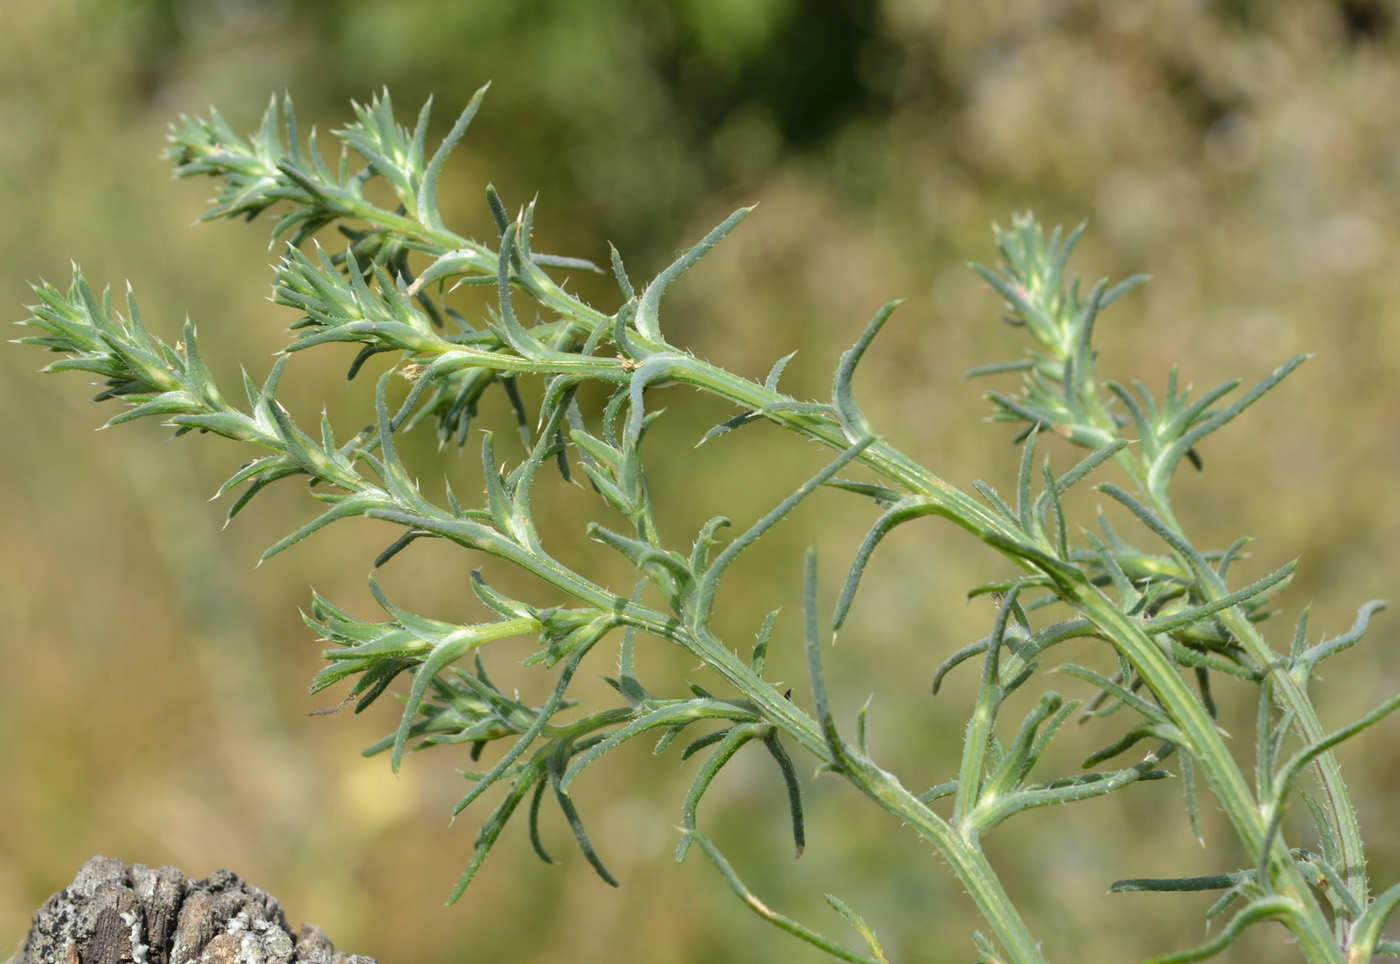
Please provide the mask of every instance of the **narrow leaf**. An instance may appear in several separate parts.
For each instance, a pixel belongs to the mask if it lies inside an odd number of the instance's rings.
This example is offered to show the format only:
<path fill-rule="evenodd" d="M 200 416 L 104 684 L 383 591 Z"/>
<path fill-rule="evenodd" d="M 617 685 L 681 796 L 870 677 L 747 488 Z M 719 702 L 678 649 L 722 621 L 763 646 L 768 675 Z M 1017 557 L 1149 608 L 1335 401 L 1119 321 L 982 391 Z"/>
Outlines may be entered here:
<path fill-rule="evenodd" d="M 830 955 L 851 964 L 884 964 L 883 959 L 857 954 L 809 929 L 797 922 L 772 910 L 746 887 L 733 868 L 709 839 L 698 830 L 690 830 L 686 834 L 691 837 L 715 866 L 737 896 L 756 914 L 783 930 L 816 947 Z"/>
<path fill-rule="evenodd" d="M 658 344 L 665 344 L 659 325 L 659 302 L 667 287 L 695 264 L 717 244 L 722 240 L 752 211 L 753 207 L 745 207 L 736 211 L 655 278 L 644 292 L 638 304 L 636 320 L 636 328 L 642 336 Z"/>
<path fill-rule="evenodd" d="M 896 300 L 887 302 L 868 324 L 852 348 L 843 353 L 840 358 L 833 385 L 832 406 L 839 415 L 847 440 L 853 443 L 858 439 L 873 434 L 870 424 L 855 401 L 851 385 L 856 367 L 873 340 L 900 302 Z"/>

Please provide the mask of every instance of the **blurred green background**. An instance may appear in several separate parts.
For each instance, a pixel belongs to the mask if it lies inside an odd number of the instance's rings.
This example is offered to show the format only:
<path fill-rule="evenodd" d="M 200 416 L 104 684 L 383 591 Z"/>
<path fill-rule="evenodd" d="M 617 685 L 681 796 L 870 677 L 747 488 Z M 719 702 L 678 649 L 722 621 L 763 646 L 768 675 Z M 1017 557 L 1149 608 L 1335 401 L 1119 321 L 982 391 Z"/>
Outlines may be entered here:
<path fill-rule="evenodd" d="M 292 317 L 269 304 L 265 226 L 191 226 L 213 185 L 172 181 L 158 154 L 169 121 L 216 104 L 237 129 L 252 129 L 271 92 L 291 91 L 304 124 L 327 132 L 386 84 L 406 120 L 433 93 L 439 133 L 482 82 L 494 86 L 450 172 L 449 221 L 482 238 L 491 231 L 480 189 L 493 180 L 512 207 L 539 193 L 536 248 L 604 260 L 611 239 L 643 279 L 741 203 L 762 205 L 670 298 L 665 319 L 676 342 L 752 376 L 797 348 L 786 385 L 799 394 L 823 394 L 836 357 L 885 298 L 908 299 L 869 356 L 858 391 L 877 426 L 950 481 L 1009 484 L 1017 454 L 962 371 L 1025 348 L 965 261 L 992 259 L 989 224 L 1029 208 L 1046 223 L 1091 221 L 1076 262 L 1089 279 L 1146 270 L 1155 278 L 1101 322 L 1103 373 L 1160 384 L 1173 361 L 1199 389 L 1237 375 L 1251 382 L 1298 350 L 1317 353 L 1274 397 L 1204 446 L 1205 474 L 1180 480 L 1179 512 L 1203 547 L 1256 533 L 1250 574 L 1303 558 L 1273 638 L 1283 646 L 1299 607 L 1313 604 L 1313 634 L 1342 632 L 1361 600 L 1394 597 L 1400 444 L 1400 68 L 1394 4 L 1380 1 L 836 0 L 530 0 L 493 4 L 440 0 L 49 0 L 4 5 L 0 43 L 0 298 L 19 319 L 33 279 L 65 284 L 72 258 L 95 284 L 134 285 L 148 326 L 172 339 L 188 313 L 227 388 L 240 362 L 261 379 Z M 171 441 L 152 423 L 92 433 L 115 409 L 92 407 L 81 376 L 40 378 L 35 349 L 0 351 L 0 567 L 0 958 L 23 936 L 31 912 L 94 852 L 203 875 L 227 865 L 282 899 L 292 919 L 319 922 L 340 946 L 389 963 L 820 960 L 742 910 L 699 854 L 678 868 L 670 858 L 685 785 L 672 756 L 620 751 L 576 785 L 581 808 L 623 889 L 611 891 L 574 855 L 561 822 L 547 827 L 562 868 L 539 865 L 515 826 L 459 906 L 439 906 L 468 856 L 479 813 L 447 821 L 463 785 L 451 749 L 409 759 L 400 778 L 356 752 L 390 728 L 393 713 L 313 718 L 304 686 L 319 665 L 318 645 L 297 616 L 312 587 L 363 616 L 375 613 L 363 580 L 388 531 L 345 524 L 253 571 L 259 551 L 310 515 L 303 489 L 270 492 L 221 534 L 222 507 L 204 501 L 246 454 L 217 439 Z M 869 916 L 896 962 L 971 960 L 969 904 L 936 859 L 831 778 L 809 783 L 810 847 L 793 865 L 780 789 L 769 764 L 739 758 L 708 797 L 700 819 L 769 904 L 836 934 L 842 926 L 820 898 L 832 890 Z M 989 841 L 1051 960 L 1119 962 L 1197 942 L 1208 899 L 1103 895 L 1116 877 L 1225 872 L 1237 857 L 1208 805 L 1205 850 L 1192 842 L 1175 787 L 1155 783 L 1090 805 L 1020 818 Z M 931 704 L 927 680 L 947 652 L 985 633 L 993 613 L 963 593 L 1006 568 L 950 527 L 927 522 L 890 538 L 828 663 L 843 720 L 872 693 L 871 748 L 912 786 L 951 776 L 971 670 Z M 729 413 L 681 393 L 652 445 L 653 481 L 677 538 L 711 511 L 750 521 L 798 483 L 820 455 L 759 426 L 694 451 L 700 431 Z M 832 492 L 778 531 L 726 594 L 726 630 L 744 648 L 765 611 L 785 606 L 772 660 L 800 694 L 805 687 L 795 634 L 800 549 L 813 538 L 823 551 L 827 605 L 870 513 Z M 1400 877 L 1395 723 L 1343 748 L 1379 887 Z M 1394 617 L 1381 617 L 1366 645 L 1329 668 L 1318 702 L 1336 725 L 1397 687 Z M 478 562 L 431 545 L 404 554 L 383 576 L 395 599 L 441 618 L 468 618 L 466 571 Z M 288 372 L 286 403 L 305 422 L 325 403 L 350 432 L 365 411 L 333 350 Z M 1293 960 L 1268 929 L 1233 949 L 1234 961 Z M 548 516 L 582 553 L 581 521 L 563 496 Z M 1060 766 L 1102 742 L 1103 731 L 1068 735 Z M 645 654 L 657 681 L 692 671 L 667 653 Z M 1225 719 L 1248 759 L 1249 707 Z M 425 478 L 440 473 L 426 432 L 414 452 Z M 474 443 L 447 470 L 470 477 Z M 490 654 L 502 674 L 522 654 Z"/>

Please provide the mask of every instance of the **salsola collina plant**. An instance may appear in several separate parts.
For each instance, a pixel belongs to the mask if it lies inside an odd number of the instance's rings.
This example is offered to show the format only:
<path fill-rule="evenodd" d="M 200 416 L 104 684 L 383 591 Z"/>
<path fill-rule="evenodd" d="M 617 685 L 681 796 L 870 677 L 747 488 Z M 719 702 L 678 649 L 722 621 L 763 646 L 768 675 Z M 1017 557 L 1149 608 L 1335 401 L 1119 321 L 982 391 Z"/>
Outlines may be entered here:
<path fill-rule="evenodd" d="M 245 376 L 246 404 L 230 402 L 203 362 L 190 324 L 174 345 L 148 332 L 130 294 L 121 314 L 77 273 L 67 293 L 43 283 L 23 341 L 65 356 L 46 370 L 94 372 L 125 407 L 108 425 L 154 416 L 180 433 L 209 433 L 252 445 L 259 452 L 224 483 L 234 516 L 268 484 L 301 477 L 324 511 L 266 551 L 271 557 L 337 520 L 363 516 L 397 525 L 401 534 L 374 563 L 377 567 L 418 539 L 443 539 L 536 576 L 547 604 L 506 596 L 473 571 L 470 585 L 495 618 L 463 626 L 402 610 L 374 587 L 388 619 L 366 623 L 316 595 L 306 620 L 330 645 L 312 693 L 348 679 L 357 711 L 371 704 L 402 676 L 409 682 L 398 729 L 375 746 L 397 770 L 405 750 L 466 743 L 474 760 L 495 743 L 455 811 L 498 791 L 452 899 L 458 898 L 522 803 L 532 841 L 546 860 L 537 820 L 547 799 L 559 807 L 589 863 L 611 882 L 569 793 L 575 778 L 608 751 L 645 734 L 660 753 L 684 732 L 683 756 L 706 755 L 684 802 L 677 859 L 698 848 L 750 910 L 842 961 L 885 961 L 873 930 L 839 898 L 828 900 L 866 942 L 860 953 L 768 908 L 697 825 L 697 806 L 719 770 L 749 743 L 772 756 L 789 797 L 795 846 L 803 848 L 802 769 L 835 773 L 933 847 L 981 911 L 989 935 L 975 935 L 978 960 L 1034 964 L 1043 955 L 982 849 L 983 835 L 1022 810 L 1098 797 L 1137 783 L 1175 779 L 1195 827 L 1199 793 L 1208 793 L 1236 833 L 1248 865 L 1212 878 L 1120 880 L 1114 890 L 1218 890 L 1210 915 L 1231 914 L 1206 945 L 1156 958 L 1163 962 L 1210 958 L 1256 921 L 1281 922 L 1307 962 L 1361 962 L 1400 950 L 1381 930 L 1400 897 L 1400 885 L 1373 896 L 1357 819 L 1331 749 L 1400 706 L 1400 695 L 1338 728 L 1321 720 L 1308 691 L 1319 663 L 1357 642 L 1380 603 L 1364 604 L 1348 633 L 1310 644 L 1305 614 L 1282 646 L 1260 633 L 1268 602 L 1289 580 L 1292 564 L 1245 586 L 1231 578 L 1244 538 L 1220 550 L 1197 547 L 1173 514 L 1168 487 L 1183 461 L 1303 362 L 1295 357 L 1239 396 L 1234 380 L 1193 399 L 1172 374 L 1159 397 L 1144 384 L 1100 380 L 1093 334 L 1098 314 L 1142 279 L 1082 291 L 1065 266 L 1079 231 L 1045 233 L 1029 216 L 996 233 L 1001 269 L 977 268 L 1033 342 L 1026 358 L 974 370 L 981 375 L 1020 373 L 1016 391 L 988 393 L 998 419 L 1021 426 L 1018 484 L 1009 498 L 978 482 L 964 492 L 891 445 L 867 419 L 851 390 L 858 363 L 896 306 L 886 304 L 839 360 L 829 401 L 799 400 L 781 391 L 782 358 L 761 383 L 703 361 L 668 340 L 659 311 L 665 290 L 748 215 L 739 210 L 642 288 L 612 252 L 619 307 L 602 312 L 567 292 L 557 271 L 598 270 L 590 263 L 531 250 L 532 203 L 513 219 L 492 188 L 485 193 L 498 233 L 488 244 L 467 239 L 443 224 L 436 197 L 440 170 L 481 103 L 479 92 L 432 155 L 426 150 L 427 105 L 411 131 L 396 123 L 388 94 L 356 108 L 335 167 L 299 135 L 290 101 L 271 105 L 257 134 L 241 140 L 217 114 L 175 125 L 168 154 L 179 176 L 212 175 L 220 187 L 205 220 L 272 214 L 285 250 L 275 270 L 275 301 L 295 311 L 289 345 L 260 386 Z M 880 765 L 864 739 L 864 714 L 840 724 L 829 710 L 821 641 L 844 624 L 870 556 L 896 525 L 929 515 L 945 517 L 1006 557 L 1009 576 L 971 592 L 996 595 L 997 615 L 987 636 L 948 656 L 932 684 L 967 661 L 982 667 L 958 769 L 930 789 L 914 789 Z M 650 486 L 642 442 L 661 412 L 655 396 L 673 382 L 722 398 L 734 408 L 712 437 L 763 419 L 830 450 L 828 464 L 760 518 L 736 529 L 722 516 L 704 523 L 688 548 L 663 543 Z M 827 625 L 818 620 L 814 553 L 808 550 L 802 616 L 811 701 L 765 678 L 765 656 L 776 621 L 768 616 L 747 659 L 712 628 L 716 589 L 732 562 L 799 503 L 823 487 L 866 501 L 873 519 Z M 481 398 L 495 385 L 525 423 L 524 375 L 543 386 L 524 458 L 501 466 L 489 433 L 481 443 L 485 500 L 428 499 L 400 458 L 395 437 L 421 422 L 460 445 Z M 412 383 L 401 398 L 388 371 L 375 384 L 375 424 L 340 442 L 328 421 L 307 432 L 277 400 L 278 381 L 295 353 L 340 342 L 359 347 L 350 375 L 381 353 Z M 530 494 L 542 470 L 589 487 L 603 502 L 587 532 L 636 567 L 636 591 L 622 596 L 552 556 L 535 525 Z M 482 659 L 488 643 L 519 637 L 538 640 L 526 662 L 553 676 L 553 691 L 541 706 L 526 705 L 494 685 Z M 1073 715 L 1127 719 L 1120 736 L 1065 776 L 1035 772 L 1049 743 Z M 1218 727 L 1210 680 L 1222 674 L 1252 684 L 1258 698 L 1253 760 L 1237 760 Z M 724 692 L 634 674 L 636 646 L 679 646 L 726 681 Z M 1066 490 L 1110 474 L 1097 488 L 1137 520 L 1131 532 L 1067 517 Z M 616 643 L 611 705 L 574 705 L 569 686 L 586 660 L 600 660 L 606 641 Z M 1085 684 L 1083 700 L 1045 691 L 1021 721 L 1005 727 L 999 713 L 1012 691 L 1039 684 L 1051 670 Z M 1117 658 L 1111 676 L 1059 658 L 1059 643 L 1097 639 Z M 468 319 L 450 305 L 458 285 L 487 285 L 495 298 L 484 318 Z M 1036 455 L 1052 435 L 1088 453 L 1058 475 Z M 1301 801 L 1316 831 L 1306 843 L 1287 839 L 1281 816 Z M 370 201 L 364 188 L 378 178 L 398 200 L 391 209 Z"/>

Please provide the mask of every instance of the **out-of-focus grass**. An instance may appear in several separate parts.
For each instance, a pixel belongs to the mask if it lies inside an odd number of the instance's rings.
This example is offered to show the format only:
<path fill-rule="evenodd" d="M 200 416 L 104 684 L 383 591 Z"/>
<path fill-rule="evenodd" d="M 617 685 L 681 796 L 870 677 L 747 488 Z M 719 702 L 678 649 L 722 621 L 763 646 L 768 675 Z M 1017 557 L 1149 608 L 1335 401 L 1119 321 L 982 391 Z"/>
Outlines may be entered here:
<path fill-rule="evenodd" d="M 215 104 L 239 127 L 251 127 L 270 93 L 286 88 L 323 131 L 348 116 L 344 100 L 389 85 L 404 112 L 431 91 L 447 117 L 486 79 L 495 87 L 453 170 L 448 204 L 479 235 L 490 229 L 478 190 L 490 178 L 512 204 L 540 192 L 537 247 L 601 259 L 611 238 L 642 277 L 740 203 L 762 202 L 756 214 L 672 295 L 666 320 L 697 353 L 753 374 L 797 347 L 790 383 L 821 395 L 837 354 L 886 297 L 909 298 L 867 359 L 861 398 L 876 425 L 955 482 L 1008 479 L 1015 455 L 960 372 L 1024 347 L 963 261 L 990 258 L 988 224 L 1029 206 L 1045 221 L 1092 219 L 1078 262 L 1089 277 L 1146 270 L 1157 279 L 1104 320 L 1102 370 L 1160 383 L 1172 361 L 1200 388 L 1234 375 L 1255 379 L 1296 350 L 1318 353 L 1280 392 L 1204 451 L 1206 474 L 1180 482 L 1180 510 L 1204 545 L 1252 532 L 1258 570 L 1303 556 L 1286 613 L 1311 600 L 1314 630 L 1340 631 L 1356 602 L 1395 593 L 1400 425 L 1400 50 L 1381 3 L 877 3 L 549 2 L 500 4 L 157 0 L 54 0 L 6 7 L 0 50 L 0 292 L 17 318 L 31 279 L 64 280 L 72 257 L 95 283 L 132 281 L 150 326 L 170 335 L 189 312 L 221 377 L 264 373 L 288 318 L 265 302 L 268 254 L 260 228 L 190 227 L 208 187 L 170 181 L 156 154 L 170 118 Z M 625 885 L 615 894 L 576 860 L 546 869 L 514 832 L 460 906 L 438 907 L 468 852 L 476 818 L 445 819 L 462 785 L 445 750 L 409 760 L 400 779 L 355 753 L 387 728 L 387 718 L 307 717 L 318 648 L 296 615 L 311 586 L 368 614 L 363 578 L 387 534 L 366 525 L 327 533 L 253 572 L 256 554 L 310 512 L 298 491 L 271 494 L 221 534 L 221 509 L 202 502 L 244 454 L 214 439 L 165 440 L 151 424 L 91 433 L 110 412 L 85 404 L 82 377 L 39 378 L 33 349 L 0 351 L 0 526 L 6 548 L 0 602 L 0 948 L 22 936 L 29 913 L 94 852 L 205 873 L 231 865 L 350 948 L 389 960 L 768 961 L 806 954 L 743 913 L 703 862 L 670 863 L 680 793 L 671 760 L 618 752 L 612 774 L 576 788 L 585 815 L 632 843 L 604 854 Z M 1203 904 L 1152 896 L 1099 897 L 1115 876 L 1229 869 L 1221 834 L 1196 849 L 1170 788 L 1157 784 L 1087 807 L 1028 816 L 992 838 L 1052 960 L 1121 961 L 1196 940 Z M 812 841 L 795 874 L 772 775 L 760 766 L 727 773 L 702 816 L 774 906 L 823 921 L 822 892 L 833 889 L 868 915 L 900 962 L 965 959 L 972 922 L 944 871 L 834 784 L 811 784 Z M 958 686 L 930 705 L 926 677 L 949 650 L 984 632 L 991 613 L 961 593 L 999 571 L 998 561 L 933 523 L 892 536 L 830 661 L 839 709 L 849 714 L 873 691 L 872 746 L 914 779 L 946 780 L 960 729 Z M 710 412 L 680 396 L 654 487 L 674 494 L 676 532 L 707 510 L 750 519 L 798 481 L 800 465 L 763 492 L 732 482 L 726 463 L 787 442 L 760 428 L 690 451 Z M 737 647 L 770 607 L 795 607 L 798 551 L 816 537 L 831 581 L 868 519 L 835 495 L 780 531 L 726 595 Z M 1400 840 L 1391 821 L 1395 744 L 1384 728 L 1345 751 L 1379 883 L 1400 876 Z M 431 615 L 461 614 L 469 562 L 439 546 L 400 558 L 385 584 Z M 1326 719 L 1345 721 L 1354 697 L 1400 681 L 1387 619 L 1362 649 L 1331 670 L 1320 702 Z M 340 378 L 345 357 L 301 357 L 287 379 L 289 406 L 306 417 L 326 403 L 349 424 L 364 416 Z M 771 657 L 796 686 L 803 683 L 790 625 Z M 1289 960 L 1262 932 L 1235 960 Z M 525 894 L 555 894 L 551 920 L 522 917 Z"/>

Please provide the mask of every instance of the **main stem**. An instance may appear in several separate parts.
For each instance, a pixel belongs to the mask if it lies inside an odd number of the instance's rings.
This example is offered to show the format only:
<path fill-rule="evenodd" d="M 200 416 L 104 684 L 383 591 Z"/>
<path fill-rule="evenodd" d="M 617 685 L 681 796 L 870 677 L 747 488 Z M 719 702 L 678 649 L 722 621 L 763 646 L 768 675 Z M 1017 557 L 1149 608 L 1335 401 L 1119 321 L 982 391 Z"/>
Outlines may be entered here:
<path fill-rule="evenodd" d="M 1093 587 L 1087 584 L 1074 596 L 1074 603 L 1123 651 L 1162 706 L 1190 743 L 1190 752 L 1207 777 L 1216 796 L 1251 859 L 1264 868 L 1266 878 L 1258 884 L 1287 898 L 1293 904 L 1289 924 L 1307 961 L 1343 964 L 1344 958 L 1327 919 L 1290 854 L 1285 841 L 1277 833 L 1264 853 L 1269 818 L 1255 801 L 1247 781 L 1227 749 L 1208 713 L 1172 664 L 1140 627 Z"/>
<path fill-rule="evenodd" d="M 1352 804 L 1335 754 L 1329 750 L 1319 756 L 1313 764 L 1324 803 L 1323 807 L 1337 841 L 1341 865 L 1338 869 L 1357 906 L 1364 909 L 1369 903 L 1369 888 L 1364 851 L 1356 811 Z M 1216 616 L 1263 670 L 1269 673 L 1277 704 L 1291 713 L 1305 745 L 1318 742 L 1327 735 L 1304 685 L 1279 664 L 1278 657 L 1247 617 L 1236 607 L 1230 607 Z M 1198 574 L 1198 582 L 1208 602 L 1228 596 L 1228 590 L 1216 574 L 1208 570 Z M 1175 532 L 1182 532 L 1164 497 L 1154 498 L 1154 509 Z M 1338 907 L 1337 937 L 1345 937 L 1349 918 L 1344 904 Z"/>
<path fill-rule="evenodd" d="M 1356 811 L 1352 804 L 1335 755 L 1330 749 L 1318 756 L 1313 765 L 1324 802 L 1323 809 L 1338 845 L 1342 880 L 1358 907 L 1365 908 L 1369 900 L 1369 887 L 1364 850 Z M 1275 702 L 1283 709 L 1292 713 L 1304 745 L 1316 743 L 1327 735 L 1304 685 L 1281 665 L 1278 657 L 1253 624 L 1236 605 L 1221 611 L 1217 617 L 1263 671 L 1270 674 Z M 1153 484 L 1139 459 L 1125 449 L 1115 458 L 1169 529 L 1189 543 L 1183 528 L 1177 519 L 1162 484 Z M 1202 569 L 1173 551 L 1184 570 L 1193 572 L 1205 602 L 1214 602 L 1230 594 L 1219 574 L 1207 567 Z M 1115 437 L 1119 429 L 1096 392 L 1085 395 L 1089 418 L 1102 430 Z M 1345 905 L 1338 905 L 1335 933 L 1337 941 L 1346 939 L 1350 918 Z"/>
<path fill-rule="evenodd" d="M 1364 850 L 1355 808 L 1351 803 L 1335 754 L 1329 750 L 1319 755 L 1313 764 L 1324 800 L 1324 810 L 1338 845 L 1342 880 L 1358 908 L 1368 906 L 1369 890 Z M 1238 606 L 1231 606 L 1219 613 L 1217 617 L 1263 671 L 1270 674 L 1276 704 L 1291 713 L 1305 745 L 1318 742 L 1327 735 L 1303 683 L 1282 666 L 1277 655 Z M 1115 458 L 1168 528 L 1189 543 L 1183 528 L 1175 516 L 1162 480 L 1155 480 L 1136 452 L 1124 449 Z M 1091 363 L 1087 378 L 1088 390 L 1076 392 L 1088 423 L 1109 438 L 1121 437 L 1118 424 L 1100 396 Z M 1174 550 L 1179 565 L 1196 576 L 1196 583 L 1206 602 L 1215 602 L 1230 594 L 1219 574 L 1207 567 L 1197 566 Z M 1345 905 L 1338 905 L 1334 943 L 1346 940 L 1350 918 Z M 1075 389 L 1064 386 L 1067 393 Z"/>

